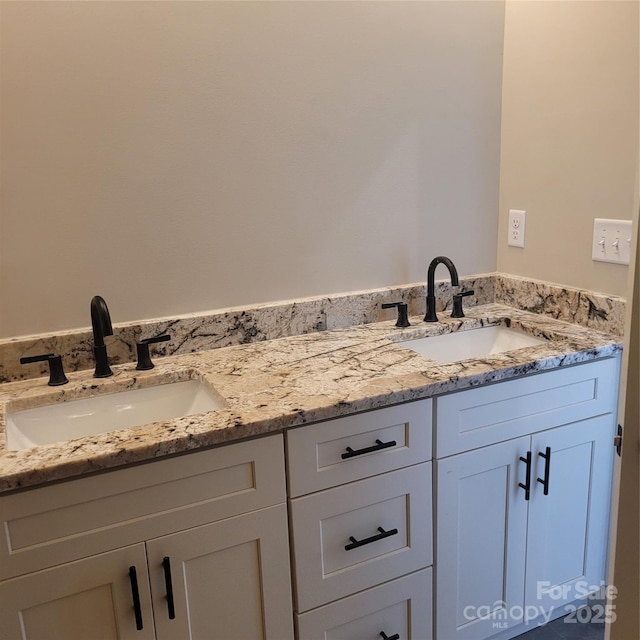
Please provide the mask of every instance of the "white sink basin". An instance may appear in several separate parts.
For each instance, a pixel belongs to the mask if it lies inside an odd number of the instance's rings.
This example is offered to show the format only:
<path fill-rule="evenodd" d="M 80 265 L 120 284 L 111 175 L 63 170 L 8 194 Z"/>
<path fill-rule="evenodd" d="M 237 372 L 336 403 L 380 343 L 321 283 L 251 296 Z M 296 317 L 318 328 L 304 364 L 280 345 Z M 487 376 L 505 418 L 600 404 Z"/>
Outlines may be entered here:
<path fill-rule="evenodd" d="M 474 358 L 480 358 L 499 353 L 527 347 L 545 344 L 546 340 L 528 335 L 516 330 L 500 326 L 492 326 L 455 332 L 437 336 L 404 341 L 397 343 L 433 360 L 444 363 L 449 363 Z"/>
<path fill-rule="evenodd" d="M 51 443 L 60 442 L 160 421 L 216 410 L 225 406 L 224 401 L 198 381 L 190 380 L 127 391 L 7 413 L 6 428 L 6 444 L 8 450 L 20 450 Z"/>

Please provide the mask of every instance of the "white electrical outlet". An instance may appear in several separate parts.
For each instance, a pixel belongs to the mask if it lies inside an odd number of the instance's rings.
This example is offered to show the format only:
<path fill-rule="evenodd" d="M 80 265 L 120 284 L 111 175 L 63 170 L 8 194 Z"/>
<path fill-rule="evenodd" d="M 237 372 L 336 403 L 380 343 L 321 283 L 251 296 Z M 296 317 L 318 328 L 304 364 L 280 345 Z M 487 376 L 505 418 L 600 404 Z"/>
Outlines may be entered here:
<path fill-rule="evenodd" d="M 631 220 L 595 219 L 592 247 L 592 260 L 620 264 L 629 264 L 631 235 Z"/>
<path fill-rule="evenodd" d="M 525 244 L 525 231 L 526 211 L 510 209 L 509 211 L 508 226 L 508 232 L 507 245 L 516 247 L 524 248 Z"/>

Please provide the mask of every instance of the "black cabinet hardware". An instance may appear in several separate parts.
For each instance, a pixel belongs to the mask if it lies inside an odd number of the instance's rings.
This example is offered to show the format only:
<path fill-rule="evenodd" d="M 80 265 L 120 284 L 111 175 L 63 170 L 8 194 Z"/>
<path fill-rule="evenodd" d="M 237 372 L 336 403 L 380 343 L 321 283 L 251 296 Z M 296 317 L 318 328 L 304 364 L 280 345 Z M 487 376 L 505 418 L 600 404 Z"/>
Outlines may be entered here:
<path fill-rule="evenodd" d="M 341 459 L 346 459 L 378 451 L 396 446 L 396 441 L 394 440 L 387 442 L 383 442 L 379 439 L 376 439 L 376 444 L 359 450 L 354 450 L 350 447 L 346 447 L 346 452 L 341 455 Z"/>
<path fill-rule="evenodd" d="M 392 303 L 384 303 L 380 306 L 384 309 L 392 308 L 397 306 L 398 312 L 398 316 L 397 321 L 395 326 L 398 327 L 403 328 L 411 326 L 408 317 L 408 306 L 406 303 L 398 302 Z"/>
<path fill-rule="evenodd" d="M 136 343 L 137 353 L 137 363 L 136 370 L 149 370 L 155 367 L 150 358 L 149 346 L 156 343 L 168 341 L 170 340 L 170 336 L 166 334 L 155 337 L 144 339 Z"/>
<path fill-rule="evenodd" d="M 385 632 L 381 631 L 379 634 L 382 639 L 383 640 L 399 640 L 400 638 L 399 634 L 395 634 L 391 636 L 387 636 Z"/>
<path fill-rule="evenodd" d="M 462 303 L 462 298 L 473 295 L 475 293 L 474 290 L 470 290 L 462 292 L 453 295 L 453 301 L 451 317 L 454 318 L 460 318 L 465 317 L 464 315 Z"/>
<path fill-rule="evenodd" d="M 617 426 L 617 433 L 614 439 L 614 447 L 615 445 L 617 455 L 621 457 L 621 453 L 623 438 L 623 428 L 619 423 Z"/>
<path fill-rule="evenodd" d="M 358 540 L 352 536 L 349 537 L 351 543 L 345 546 L 345 550 L 351 550 L 383 539 L 394 535 L 398 534 L 398 529 L 396 528 L 386 531 L 381 527 L 376 528 L 380 532 L 375 535 L 368 538 L 362 540 Z"/>
<path fill-rule="evenodd" d="M 544 475 L 543 479 L 537 477 L 537 482 L 543 484 L 544 490 L 543 492 L 545 496 L 549 494 L 549 477 L 550 471 L 551 451 L 551 447 L 546 447 L 544 454 L 540 452 L 537 454 L 545 460 L 545 464 Z"/>
<path fill-rule="evenodd" d="M 22 357 L 20 359 L 20 364 L 26 364 L 38 362 L 47 362 L 49 366 L 50 377 L 48 384 L 50 386 L 58 386 L 63 385 L 69 382 L 64 372 L 62 362 L 62 356 L 50 353 L 41 355 Z"/>
<path fill-rule="evenodd" d="M 170 558 L 166 556 L 163 559 L 163 566 L 165 582 L 167 604 L 168 614 L 168 618 L 172 620 L 175 619 L 175 613 L 174 600 L 171 571 Z"/>
<path fill-rule="evenodd" d="M 129 576 L 131 585 L 133 604 L 136 626 L 137 630 L 143 630 L 143 622 L 137 577 L 136 566 L 129 566 Z"/>
<path fill-rule="evenodd" d="M 519 460 L 526 463 L 526 477 L 525 484 L 521 483 L 518 484 L 519 487 L 525 490 L 525 500 L 529 501 L 530 497 L 531 483 L 531 471 L 532 455 L 531 451 L 528 451 L 525 457 L 520 456 Z"/>

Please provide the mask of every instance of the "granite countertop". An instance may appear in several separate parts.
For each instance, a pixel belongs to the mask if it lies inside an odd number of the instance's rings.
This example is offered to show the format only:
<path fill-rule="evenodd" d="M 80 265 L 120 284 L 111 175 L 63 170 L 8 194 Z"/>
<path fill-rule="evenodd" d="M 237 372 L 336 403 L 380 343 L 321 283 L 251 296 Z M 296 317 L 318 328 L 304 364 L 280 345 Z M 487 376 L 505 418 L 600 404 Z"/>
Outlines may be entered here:
<path fill-rule="evenodd" d="M 196 378 L 214 389 L 226 402 L 225 409 L 18 451 L 5 450 L 5 439 L 0 434 L 0 491 L 15 490 L 255 436 L 278 432 L 283 429 L 403 402 L 420 399 L 548 369 L 615 355 L 622 350 L 621 337 L 496 303 L 490 303 L 466 309 L 467 318 L 454 320 L 441 313 L 439 323 L 427 324 L 419 317 L 410 318 L 412 327 L 398 330 L 392 320 L 181 355 L 157 359 L 155 370 L 136 372 L 134 364 L 116 365 L 112 378 L 94 379 L 90 370 L 69 373 L 70 383 L 61 387 L 48 387 L 46 378 L 0 384 L 0 431 L 4 432 L 6 410 L 19 410 L 96 395 Z M 445 364 L 430 360 L 393 342 L 472 328 L 486 325 L 507 325 L 549 339 L 548 343 L 477 359 Z"/>

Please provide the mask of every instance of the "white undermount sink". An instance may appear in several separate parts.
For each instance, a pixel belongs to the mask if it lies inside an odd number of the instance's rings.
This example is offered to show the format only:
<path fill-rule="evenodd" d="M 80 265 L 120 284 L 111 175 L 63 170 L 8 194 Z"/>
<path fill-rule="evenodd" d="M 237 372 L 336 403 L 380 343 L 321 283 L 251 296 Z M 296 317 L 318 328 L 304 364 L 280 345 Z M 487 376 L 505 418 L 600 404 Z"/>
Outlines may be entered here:
<path fill-rule="evenodd" d="M 131 390 L 7 413 L 6 420 L 6 444 L 8 450 L 22 450 L 46 444 L 56 443 L 117 430 L 216 410 L 224 407 L 226 402 L 196 379 L 140 389 Z"/>
<path fill-rule="evenodd" d="M 402 341 L 398 343 L 402 346 L 433 360 L 444 363 L 448 363 L 475 358 L 480 358 L 504 352 L 531 346 L 542 345 L 548 341 L 502 326 L 490 326 L 444 334 L 437 336 Z"/>

